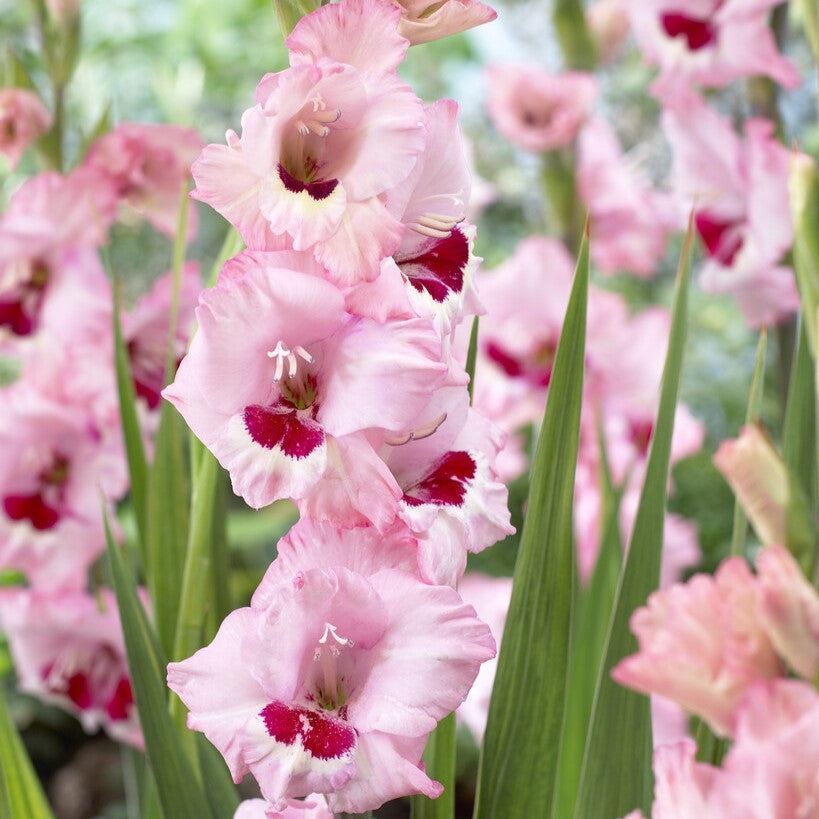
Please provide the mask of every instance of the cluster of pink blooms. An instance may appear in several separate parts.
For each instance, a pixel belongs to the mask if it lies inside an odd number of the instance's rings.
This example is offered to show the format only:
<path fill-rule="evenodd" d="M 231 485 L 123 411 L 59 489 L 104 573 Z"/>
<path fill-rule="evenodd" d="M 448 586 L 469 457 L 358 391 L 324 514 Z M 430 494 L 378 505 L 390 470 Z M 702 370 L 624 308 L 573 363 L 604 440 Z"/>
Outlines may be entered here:
<path fill-rule="evenodd" d="M 453 100 L 424 105 L 396 73 L 409 44 L 399 8 L 382 0 L 342 0 L 303 17 L 287 40 L 291 67 L 260 79 L 254 106 L 243 113 L 241 135 L 229 130 L 226 145 L 208 145 L 193 166 L 194 197 L 212 206 L 237 228 L 248 248 L 225 264 L 214 287 L 202 293 L 196 313 L 198 330 L 173 384 L 162 392 L 231 475 L 233 490 L 256 509 L 285 498 L 296 502 L 302 518 L 284 539 L 250 606 L 230 613 L 210 645 L 168 668 L 168 684 L 189 708 L 188 726 L 203 732 L 224 756 L 236 782 L 252 772 L 267 802 L 242 805 L 240 815 L 289 815 L 286 811 L 327 809 L 360 812 L 409 793 L 438 797 L 442 786 L 427 776 L 420 758 L 431 730 L 464 701 L 482 663 L 495 655 L 495 639 L 453 588 L 465 571 L 467 553 L 481 551 L 511 533 L 506 489 L 494 470 L 503 435 L 469 405 L 468 379 L 452 341 L 463 319 L 482 311 L 474 286 L 473 228 L 465 223 L 471 183 Z"/>
<path fill-rule="evenodd" d="M 76 713 L 88 731 L 103 727 L 115 738 L 141 746 L 142 739 L 130 685 L 118 612 L 113 595 L 102 587 L 89 594 L 89 571 L 106 546 L 101 501 L 110 509 L 128 491 L 128 471 L 124 453 L 114 363 L 112 288 L 98 255 L 120 208 L 136 210 L 173 235 L 181 187 L 201 143 L 193 132 L 166 126 L 123 125 L 97 140 L 82 165 L 66 175 L 51 172 L 32 177 L 15 192 L 0 221 L 0 357 L 17 372 L 0 390 L 0 571 L 21 575 L 29 586 L 0 590 L 0 621 L 8 637 L 22 689 Z M 121 319 L 146 439 L 150 439 L 163 382 L 169 337 L 171 282 L 167 274 Z M 175 344 L 178 357 L 183 355 L 193 323 L 193 306 L 201 288 L 196 265 L 188 265 L 183 272 Z M 4 131 L 18 138 L 11 155 L 15 161 L 25 147 L 23 136 L 34 133 L 30 112 L 47 128 L 48 120 L 34 107 L 11 112 L 15 123 Z M 29 100 L 29 95 L 0 91 L 0 100 Z M 117 164 L 99 159 L 107 153 L 118 156 Z"/>
<path fill-rule="evenodd" d="M 799 84 L 797 68 L 779 54 L 768 21 L 769 10 L 782 0 L 607 0 L 596 5 L 588 21 L 605 57 L 616 49 L 630 25 L 647 62 L 659 66 L 660 75 L 651 88 L 663 108 L 662 128 L 675 156 L 670 193 L 655 189 L 644 169 L 624 154 L 612 126 L 592 112 L 598 85 L 593 75 L 580 72 L 552 74 L 533 64 L 493 65 L 488 73 L 489 112 L 498 130 L 519 147 L 535 152 L 576 149 L 576 191 L 591 215 L 593 227 L 592 258 L 602 274 L 625 272 L 646 278 L 656 274 L 670 235 L 685 228 L 690 210 L 697 208 L 696 226 L 706 257 L 698 279 L 705 292 L 732 294 L 750 326 L 773 323 L 791 316 L 799 307 L 793 272 L 783 261 L 793 241 L 793 228 L 787 203 L 789 151 L 776 139 L 774 123 L 759 117 L 746 121 L 743 135 L 737 134 L 730 120 L 706 105 L 697 89 L 721 88 L 736 79 L 763 75 L 790 89 Z"/>
<path fill-rule="evenodd" d="M 705 721 L 716 734 L 734 740 L 720 768 L 695 762 L 695 746 L 690 740 L 655 751 L 656 788 L 653 815 L 655 819 L 734 816 L 763 817 L 813 817 L 819 804 L 819 746 L 816 740 L 819 723 L 819 696 L 813 684 L 819 673 L 819 597 L 787 549 L 776 545 L 763 548 L 756 561 L 756 575 L 752 574 L 745 560 L 736 556 L 724 561 L 714 576 L 701 575 L 650 596 L 647 606 L 633 613 L 632 628 L 639 642 L 639 653 L 623 660 L 612 672 L 617 681 L 641 691 L 668 697 Z M 801 679 L 787 679 L 788 669 Z"/>

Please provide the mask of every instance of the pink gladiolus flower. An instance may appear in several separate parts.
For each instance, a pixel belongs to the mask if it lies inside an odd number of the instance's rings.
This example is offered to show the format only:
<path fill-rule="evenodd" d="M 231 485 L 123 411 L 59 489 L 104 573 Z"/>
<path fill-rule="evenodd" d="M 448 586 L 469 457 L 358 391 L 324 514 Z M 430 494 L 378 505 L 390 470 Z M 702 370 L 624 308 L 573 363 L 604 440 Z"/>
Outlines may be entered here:
<path fill-rule="evenodd" d="M 430 586 L 404 570 L 379 567 L 377 553 L 367 557 L 367 545 L 346 534 L 324 555 L 319 547 L 285 557 L 285 566 L 273 565 L 262 582 L 264 602 L 254 597 L 254 607 L 236 610 L 226 618 L 213 642 L 187 660 L 168 665 L 168 684 L 190 708 L 188 727 L 203 731 L 223 754 L 236 782 L 250 771 L 275 809 L 284 808 L 286 799 L 316 792 L 326 794 L 331 811 L 359 812 L 374 808 L 391 798 L 419 792 L 435 798 L 442 787 L 428 778 L 419 764 L 428 733 L 465 698 L 481 663 L 495 655 L 495 647 L 488 629 L 451 588 Z"/>
<path fill-rule="evenodd" d="M 595 42 L 600 59 L 604 62 L 612 60 L 618 53 L 629 31 L 629 20 L 623 7 L 622 0 L 596 0 L 587 10 L 586 19 L 589 30 Z"/>
<path fill-rule="evenodd" d="M 742 695 L 757 680 L 781 675 L 782 668 L 763 626 L 759 612 L 759 591 L 753 576 L 741 558 L 731 558 L 723 562 L 715 576 L 697 575 L 686 583 L 652 594 L 646 607 L 637 610 L 632 616 L 631 627 L 639 642 L 640 652 L 620 662 L 611 673 L 615 681 L 646 693 L 659 694 L 677 702 L 689 711 L 701 716 L 718 734 L 725 735 L 732 731 L 735 708 Z"/>
<path fill-rule="evenodd" d="M 406 228 L 400 245 L 390 258 L 382 262 L 380 276 L 374 282 L 361 284 L 348 295 L 348 303 L 353 311 L 383 321 L 387 316 L 402 317 L 416 315 L 432 317 L 442 335 L 448 334 L 467 313 L 482 313 L 483 309 L 475 295 L 472 275 L 480 260 L 471 253 L 475 229 L 463 225 L 470 197 L 471 179 L 465 148 L 457 122 L 458 108 L 453 100 L 440 100 L 425 108 L 426 146 L 409 177 L 386 196 L 387 208 Z"/>
<path fill-rule="evenodd" d="M 624 4 L 631 21 L 631 25 L 647 61 L 659 66 L 661 73 L 654 90 L 663 95 L 673 95 L 688 81 L 707 87 L 722 87 L 739 78 L 764 75 L 789 88 L 799 85 L 799 75 L 794 65 L 779 54 L 773 34 L 768 24 L 769 11 L 782 0 L 625 0 Z"/>
<path fill-rule="evenodd" d="M 696 207 L 696 225 L 708 258 L 700 274 L 700 283 L 706 292 L 731 294 L 738 302 L 748 323 L 753 326 L 780 321 L 798 309 L 799 300 L 792 270 L 779 264 L 793 241 L 788 184 L 790 153 L 773 137 L 773 124 L 756 118 L 745 123 L 745 141 L 739 138 L 728 121 L 712 110 L 697 95 L 685 94 L 663 113 L 662 125 L 674 151 L 673 177 L 676 196 L 685 212 Z"/>
<path fill-rule="evenodd" d="M 380 461 L 372 446 L 391 433 L 399 432 L 424 408 L 436 386 L 446 377 L 447 365 L 441 362 L 441 342 L 428 322 L 418 318 L 381 325 L 345 312 L 342 292 L 321 277 L 322 271 L 311 257 L 291 251 L 245 252 L 226 263 L 216 288 L 202 293 L 196 315 L 200 327 L 173 383 L 162 394 L 176 405 L 196 434 L 231 473 L 234 489 L 253 507 L 262 507 L 281 497 L 303 498 L 330 468 L 342 464 L 346 447 L 356 446 L 357 479 L 370 483 L 374 475 L 367 465 Z M 400 494 L 397 486 L 387 486 L 385 491 Z"/>
<path fill-rule="evenodd" d="M 86 164 L 108 179 L 119 199 L 148 220 L 160 231 L 172 237 L 176 235 L 181 189 L 190 174 L 190 167 L 203 148 L 203 142 L 194 130 L 175 126 L 123 123 L 109 133 L 102 136 L 89 149 Z M 196 234 L 196 213 L 192 208 L 188 215 L 188 239 Z"/>
<path fill-rule="evenodd" d="M 813 586 L 808 582 L 791 554 L 781 546 L 776 545 L 762 550 L 757 560 L 758 581 L 760 588 L 760 614 L 763 625 L 778 654 L 803 678 L 813 682 L 819 672 L 819 596 Z"/>
<path fill-rule="evenodd" d="M 679 220 L 668 196 L 654 189 L 640 168 L 629 163 L 612 128 L 601 119 L 593 119 L 581 131 L 578 143 L 577 185 L 579 193 L 590 213 L 592 240 L 590 248 L 594 263 L 605 275 L 623 271 L 643 277 L 653 276 L 665 253 L 668 236 L 678 227 Z"/>
<path fill-rule="evenodd" d="M 150 410 L 154 410 L 160 405 L 160 394 L 163 387 L 168 355 L 168 336 L 173 285 L 171 271 L 157 280 L 149 293 L 139 300 L 133 310 L 123 316 L 123 337 L 129 356 L 136 393 L 146 404 Z M 188 262 L 182 268 L 174 346 L 174 352 L 177 363 L 184 357 L 194 325 L 194 311 L 202 286 L 197 262 Z"/>
<path fill-rule="evenodd" d="M 496 19 L 497 13 L 490 7 L 476 0 L 445 0 L 441 3 L 434 3 L 427 0 L 393 0 L 402 12 L 398 31 L 413 44 L 419 44 L 455 34 Z"/>
<path fill-rule="evenodd" d="M 98 337 L 110 311 L 110 287 L 93 248 L 105 241 L 107 227 L 113 215 L 113 200 L 110 190 L 94 172 L 81 169 L 65 177 L 54 173 L 42 174 L 24 183 L 14 195 L 0 222 L 0 345 L 5 353 L 16 353 L 43 328 L 63 343 Z"/>
<path fill-rule="evenodd" d="M 0 590 L 0 621 L 9 641 L 21 689 L 45 701 L 58 705 L 76 715 L 87 732 L 91 733 L 103 727 L 112 738 L 142 748 L 143 742 L 133 697 L 116 600 L 109 590 L 100 590 L 96 598 L 81 592 L 44 593 L 40 590 L 20 589 Z"/>
<path fill-rule="evenodd" d="M 394 69 L 403 56 L 407 43 L 395 33 L 398 9 L 376 0 L 349 0 L 338 6 L 326 6 L 302 19 L 289 39 L 292 68 L 263 78 L 256 91 L 257 105 L 242 116 L 242 138 L 229 131 L 228 146 L 209 145 L 192 169 L 198 186 L 192 195 L 212 206 L 236 226 L 251 249 L 277 249 L 287 246 L 311 251 L 335 281 L 346 285 L 377 278 L 382 260 L 397 250 L 404 227 L 387 210 L 381 197 L 407 178 L 424 146 L 423 107 L 410 88 L 398 79 Z M 348 29 L 349 14 L 361 23 L 355 29 Z"/>
<path fill-rule="evenodd" d="M 799 681 L 777 680 L 758 684 L 751 688 L 737 710 L 735 741 L 724 761 L 722 775 L 713 798 L 714 818 L 732 816 L 754 819 L 789 819 L 793 817 L 815 817 L 819 808 L 819 697 L 813 687 Z"/>
<path fill-rule="evenodd" d="M 104 548 L 104 535 L 100 511 L 100 488 L 110 500 L 120 498 L 127 486 L 127 473 L 119 440 L 102 434 L 92 421 L 85 407 L 55 401 L 34 391 L 26 382 L 20 382 L 3 395 L 2 415 L 4 422 L 0 431 L 0 568 L 15 569 L 26 573 L 31 583 L 46 589 L 77 588 L 84 585 L 86 569 Z"/>
<path fill-rule="evenodd" d="M 20 88 L 1 88 L 0 93 L 0 154 L 6 156 L 12 169 L 16 168 L 25 152 L 33 141 L 48 131 L 51 125 L 51 116 L 38 96 L 31 91 Z"/>
<path fill-rule="evenodd" d="M 320 794 L 311 794 L 304 800 L 289 799 L 284 810 L 277 810 L 269 803 L 261 799 L 246 800 L 241 803 L 235 813 L 233 819 L 333 819 L 334 815 L 327 807 L 325 798 Z"/>
<path fill-rule="evenodd" d="M 537 65 L 521 64 L 491 65 L 487 71 L 488 99 L 487 106 L 494 124 L 503 135 L 518 146 L 531 151 L 547 151 L 565 147 L 573 142 L 590 111 L 598 92 L 597 83 L 592 75 L 580 72 L 564 72 L 560 74 L 550 74 Z"/>

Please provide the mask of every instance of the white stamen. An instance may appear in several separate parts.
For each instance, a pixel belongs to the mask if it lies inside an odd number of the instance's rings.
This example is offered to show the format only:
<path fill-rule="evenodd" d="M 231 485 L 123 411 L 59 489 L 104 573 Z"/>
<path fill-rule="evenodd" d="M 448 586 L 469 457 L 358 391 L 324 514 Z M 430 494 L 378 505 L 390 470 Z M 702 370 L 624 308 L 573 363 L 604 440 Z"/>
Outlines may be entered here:
<path fill-rule="evenodd" d="M 313 119 L 309 119 L 305 124 L 308 130 L 320 137 L 326 137 L 329 133 L 330 128 Z"/>
<path fill-rule="evenodd" d="M 322 123 L 332 123 L 337 121 L 341 115 L 341 111 L 337 109 L 336 110 L 326 111 L 318 111 L 314 113 L 313 120 Z"/>
<path fill-rule="evenodd" d="M 288 378 L 293 378 L 297 375 L 298 365 L 296 355 L 309 364 L 313 363 L 314 359 L 303 347 L 298 346 L 291 350 L 286 347 L 280 339 L 274 349 L 266 353 L 272 359 L 276 359 L 276 366 L 273 379 L 277 384 L 282 379 L 284 372 L 284 364 L 286 359 L 288 366 Z"/>
<path fill-rule="evenodd" d="M 296 127 L 299 132 L 302 136 L 307 136 L 310 132 L 310 130 L 303 120 L 296 120 Z"/>
<path fill-rule="evenodd" d="M 447 414 L 443 413 L 439 418 L 427 425 L 404 434 L 386 438 L 385 443 L 390 446 L 402 446 L 414 440 L 421 440 L 434 434 L 447 418 Z"/>
<path fill-rule="evenodd" d="M 336 627 L 330 623 L 326 623 L 322 637 L 318 640 L 319 644 L 323 645 L 327 643 L 330 636 L 341 646 L 350 647 L 354 645 L 353 641 L 347 638 L 342 637 L 337 634 Z M 336 653 L 339 650 L 335 649 Z"/>
<path fill-rule="evenodd" d="M 325 110 L 326 106 L 320 93 L 318 92 L 309 100 L 313 105 L 313 111 L 316 112 L 320 110 Z"/>
<path fill-rule="evenodd" d="M 454 217 L 436 213 L 425 213 L 419 218 L 418 222 L 409 224 L 410 229 L 427 236 L 434 238 L 444 238 L 448 237 L 454 227 L 463 220 L 464 217 Z"/>
<path fill-rule="evenodd" d="M 412 230 L 423 235 L 433 238 L 438 238 L 443 239 L 448 237 L 451 231 L 447 230 L 437 230 L 415 223 L 411 223 L 407 226 Z"/>

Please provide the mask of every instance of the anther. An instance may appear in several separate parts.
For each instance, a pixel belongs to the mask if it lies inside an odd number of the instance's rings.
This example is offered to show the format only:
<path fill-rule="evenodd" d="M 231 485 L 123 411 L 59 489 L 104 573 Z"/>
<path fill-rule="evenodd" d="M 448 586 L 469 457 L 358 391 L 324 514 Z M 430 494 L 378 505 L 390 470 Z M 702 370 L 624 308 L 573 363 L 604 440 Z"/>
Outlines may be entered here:
<path fill-rule="evenodd" d="M 444 238 L 448 237 L 455 226 L 463 220 L 463 217 L 452 217 L 440 214 L 432 213 L 426 213 L 419 218 L 418 222 L 409 224 L 408 227 L 417 232 L 433 238 Z"/>
<path fill-rule="evenodd" d="M 330 623 L 326 623 L 322 637 L 318 641 L 319 644 L 323 645 L 328 642 L 329 637 L 332 637 L 338 645 L 349 647 L 353 647 L 354 643 L 351 639 L 345 638 L 337 634 L 336 627 Z M 338 656 L 338 650 L 335 646 L 331 646 L 331 652 L 334 656 Z"/>
<path fill-rule="evenodd" d="M 303 347 L 299 346 L 289 350 L 280 339 L 274 349 L 266 353 L 272 359 L 276 359 L 276 366 L 273 378 L 274 382 L 278 383 L 282 379 L 284 372 L 284 364 L 286 359 L 288 366 L 288 378 L 293 378 L 296 376 L 298 367 L 297 356 L 301 358 L 309 364 L 313 363 L 314 359 Z"/>
<path fill-rule="evenodd" d="M 385 440 L 385 444 L 392 446 L 402 446 L 414 440 L 422 440 L 432 435 L 437 431 L 447 418 L 447 413 L 443 413 L 439 418 L 429 424 L 401 435 L 388 437 Z"/>

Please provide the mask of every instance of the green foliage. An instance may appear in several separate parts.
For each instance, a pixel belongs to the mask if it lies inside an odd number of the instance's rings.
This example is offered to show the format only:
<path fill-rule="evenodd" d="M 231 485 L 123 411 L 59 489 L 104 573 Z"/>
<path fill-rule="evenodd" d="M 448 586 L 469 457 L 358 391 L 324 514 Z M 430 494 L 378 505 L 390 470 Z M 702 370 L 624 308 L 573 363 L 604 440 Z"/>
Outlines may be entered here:
<path fill-rule="evenodd" d="M 442 719 L 429 737 L 423 756 L 427 775 L 444 785 L 444 793 L 434 801 L 422 795 L 416 795 L 411 798 L 411 819 L 454 819 L 455 814 L 456 750 L 456 727 L 455 714 L 453 713 Z"/>
<path fill-rule="evenodd" d="M 528 506 L 516 567 L 512 596 L 501 648 L 480 763 L 475 818 L 480 819 L 502 816 L 517 819 L 549 815 L 554 796 L 567 681 L 574 573 L 572 525 L 574 479 L 578 448 L 584 362 L 589 264 L 588 234 L 581 245 L 576 274 L 555 359 L 546 412 L 535 457 Z"/>
<path fill-rule="evenodd" d="M 679 267 L 668 348 L 661 386 L 660 402 L 649 454 L 645 477 L 631 539 L 618 583 L 602 662 L 599 671 L 580 780 L 579 795 L 574 815 L 579 819 L 597 819 L 601 804 L 611 816 L 622 816 L 637 806 L 648 811 L 652 792 L 651 758 L 652 754 L 651 721 L 649 698 L 616 684 L 610 677 L 611 671 L 619 661 L 636 650 L 636 642 L 629 629 L 630 615 L 658 585 L 659 579 L 671 444 L 687 326 L 689 260 L 694 224 L 690 224 Z"/>

